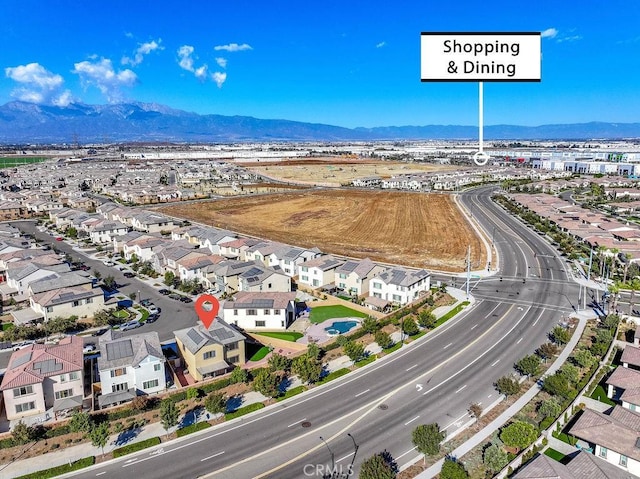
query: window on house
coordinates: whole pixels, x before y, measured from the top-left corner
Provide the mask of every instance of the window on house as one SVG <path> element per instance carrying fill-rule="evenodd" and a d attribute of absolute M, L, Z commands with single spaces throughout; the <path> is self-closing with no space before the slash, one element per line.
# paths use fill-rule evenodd
<path fill-rule="evenodd" d="M 59 379 L 61 383 L 64 382 L 66 382 L 67 378 L 68 377 L 64 374 L 63 374 L 61 375 L 60 375 Z"/>
<path fill-rule="evenodd" d="M 307 275 L 302 275 L 301 278 L 304 281 L 308 281 L 309 279 Z"/>
<path fill-rule="evenodd" d="M 112 393 L 119 392 L 127 391 L 128 389 L 128 383 L 124 382 L 126 383 L 114 384 L 112 386 Z"/>
<path fill-rule="evenodd" d="M 267 288 L 270 289 L 272 288 L 272 283 L 268 283 Z"/>
<path fill-rule="evenodd" d="M 80 374 L 78 371 L 74 371 L 69 373 L 69 380 L 77 380 L 80 378 Z"/>
<path fill-rule="evenodd" d="M 599 452 L 600 457 L 605 458 L 607 457 L 607 453 L 608 451 L 606 447 L 602 447 L 601 445 L 600 450 L 600 454 Z"/>
<path fill-rule="evenodd" d="M 627 467 L 627 456 L 623 455 L 620 455 L 619 464 L 620 466 Z"/>
<path fill-rule="evenodd" d="M 308 272 L 308 267 L 304 266 L 301 267 L 301 268 L 303 272 Z"/>
<path fill-rule="evenodd" d="M 227 360 L 227 361 L 233 364 L 238 363 L 239 361 L 239 356 L 237 355 L 226 358 L 228 359 Z"/>
<path fill-rule="evenodd" d="M 208 351 L 203 353 L 203 359 L 205 360 L 213 358 L 216 356 L 216 351 Z"/>
<path fill-rule="evenodd" d="M 275 309 L 274 311 L 274 315 L 280 315 L 281 313 L 279 309 Z"/>
<path fill-rule="evenodd" d="M 253 309 L 249 309 L 248 308 L 247 313 L 248 316 L 257 315 L 257 310 Z"/>
<path fill-rule="evenodd" d="M 238 344 L 239 344 L 236 340 L 236 342 L 229 343 L 226 347 L 227 350 L 233 350 L 238 349 Z"/>
<path fill-rule="evenodd" d="M 50 306 L 46 308 L 46 311 L 49 313 L 53 312 L 53 307 Z"/>
<path fill-rule="evenodd" d="M 93 298 L 87 298 L 86 300 L 86 304 L 90 304 L 93 303 Z"/>
<path fill-rule="evenodd" d="M 372 283 L 374 289 L 382 289 L 382 285 L 379 283 L 374 283 L 376 282 Z"/>
<path fill-rule="evenodd" d="M 154 364 L 154 371 L 160 371 L 161 369 L 161 364 Z"/>
<path fill-rule="evenodd" d="M 159 383 L 158 379 L 156 379 L 152 380 L 143 382 L 143 389 L 145 390 L 158 387 Z"/>
<path fill-rule="evenodd" d="M 15 405 L 15 407 L 16 413 L 20 413 L 35 409 L 35 402 L 31 401 L 33 402 L 29 402 Z"/>
<path fill-rule="evenodd" d="M 264 327 L 266 326 L 266 322 L 262 320 L 256 320 L 255 323 L 255 327 Z"/>
<path fill-rule="evenodd" d="M 14 398 L 34 393 L 33 392 L 33 388 L 32 384 L 27 386 L 23 386 L 18 388 L 14 388 L 13 390 L 13 394 Z"/>
<path fill-rule="evenodd" d="M 281 327 L 285 327 L 285 322 L 283 319 L 281 322 Z"/>
<path fill-rule="evenodd" d="M 110 371 L 111 378 L 121 376 L 126 374 L 126 368 L 119 368 Z"/>
<path fill-rule="evenodd" d="M 72 306 L 73 307 L 78 307 L 80 304 L 80 302 L 78 301 L 73 301 Z"/>
<path fill-rule="evenodd" d="M 347 275 L 343 273 L 340 273 L 339 276 L 340 279 L 346 279 L 347 277 Z"/>
<path fill-rule="evenodd" d="M 55 398 L 56 400 L 65 398 L 70 397 L 72 396 L 73 390 L 71 389 L 65 389 L 67 390 L 56 391 L 55 394 Z"/>
<path fill-rule="evenodd" d="M 394 295 L 396 294 L 392 295 L 393 300 L 396 301 L 400 302 L 402 298 L 400 295 Z"/>
<path fill-rule="evenodd" d="M 270 311 L 269 309 L 265 309 L 264 311 L 264 315 L 270 315 Z"/>
<path fill-rule="evenodd" d="M 233 310 L 233 315 L 236 316 L 238 315 L 238 310 L 236 309 Z"/>

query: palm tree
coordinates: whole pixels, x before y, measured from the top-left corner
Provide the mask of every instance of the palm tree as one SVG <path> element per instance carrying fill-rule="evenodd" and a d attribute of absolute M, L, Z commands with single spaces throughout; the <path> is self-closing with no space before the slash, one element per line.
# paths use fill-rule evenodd
<path fill-rule="evenodd" d="M 635 291 L 640 290 L 640 280 L 634 278 L 630 283 L 631 294 L 630 298 L 629 313 L 631 316 L 633 313 L 634 299 Z"/>
<path fill-rule="evenodd" d="M 620 290 L 621 285 L 619 281 L 614 281 L 614 283 L 610 285 L 609 284 L 608 291 L 610 294 L 610 303 L 609 314 L 613 308 L 614 313 L 615 311 L 617 306 L 617 302 Z"/>
<path fill-rule="evenodd" d="M 626 283 L 628 271 L 630 263 L 632 256 L 630 253 L 625 253 L 624 256 L 624 268 L 623 283 Z"/>

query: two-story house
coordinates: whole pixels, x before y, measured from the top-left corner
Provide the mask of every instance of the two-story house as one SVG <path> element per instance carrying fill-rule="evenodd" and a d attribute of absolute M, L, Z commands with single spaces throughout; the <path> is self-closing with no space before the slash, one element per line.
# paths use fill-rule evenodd
<path fill-rule="evenodd" d="M 100 407 L 105 407 L 127 401 L 139 395 L 156 393 L 166 390 L 165 359 L 157 332 L 149 332 L 127 336 L 109 329 L 99 340 L 100 355 L 98 359 L 98 366 L 100 381 L 101 393 L 98 397 Z"/>
<path fill-rule="evenodd" d="M 370 286 L 369 295 L 378 298 L 402 305 L 407 304 L 417 299 L 421 292 L 427 292 L 430 288 L 430 273 L 425 270 L 412 270 L 400 267 L 393 267 L 382 272 L 370 279 Z"/>
<path fill-rule="evenodd" d="M 256 265 L 241 273 L 239 277 L 239 290 L 249 292 L 287 292 L 291 291 L 291 277 L 283 274 L 281 269 L 277 265 L 274 269 L 264 266 Z"/>
<path fill-rule="evenodd" d="M 329 285 L 334 283 L 335 275 L 335 270 L 345 262 L 330 255 L 324 255 L 302 263 L 298 265 L 298 279 L 299 283 L 309 286 L 313 288 L 318 288 Z"/>
<path fill-rule="evenodd" d="M 218 317 L 207 330 L 201 323 L 196 326 L 176 331 L 174 333 L 179 354 L 190 375 L 197 381 L 201 381 L 207 378 L 225 374 L 237 366 L 245 364 L 245 337 Z"/>
<path fill-rule="evenodd" d="M 374 263 L 368 258 L 360 260 L 348 260 L 334 270 L 334 278 L 335 286 L 348 294 L 356 297 L 364 295 L 368 295 L 370 279 L 376 275 L 382 272 L 385 268 Z"/>
<path fill-rule="evenodd" d="M 224 301 L 222 308 L 223 317 L 226 322 L 247 330 L 286 330 L 294 320 L 296 311 L 295 304 L 296 292 L 238 292 L 231 301 Z"/>

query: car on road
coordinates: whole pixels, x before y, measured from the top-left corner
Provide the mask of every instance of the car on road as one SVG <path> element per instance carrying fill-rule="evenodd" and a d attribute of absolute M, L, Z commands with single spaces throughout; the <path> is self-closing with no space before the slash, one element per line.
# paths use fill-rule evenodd
<path fill-rule="evenodd" d="M 163 295 L 171 295 L 171 291 L 167 289 L 163 289 L 165 288 L 159 290 L 159 293 Z"/>
<path fill-rule="evenodd" d="M 16 343 L 15 342 L 12 346 L 13 350 L 16 351 L 27 347 L 36 343 L 32 340 L 26 340 Z"/>
<path fill-rule="evenodd" d="M 96 351 L 96 345 L 93 343 L 87 343 L 83 348 L 83 352 L 84 354 L 88 354 L 93 352 Z"/>
<path fill-rule="evenodd" d="M 109 260 L 105 260 L 104 262 L 103 260 L 103 264 L 106 266 L 115 266 L 115 263 L 114 262 Z"/>
<path fill-rule="evenodd" d="M 123 273 L 124 277 L 128 278 L 132 278 L 135 277 L 135 274 L 131 272 L 128 271 Z"/>
<path fill-rule="evenodd" d="M 181 296 L 179 300 L 184 303 L 190 303 L 194 301 L 190 298 L 185 296 Z"/>
<path fill-rule="evenodd" d="M 100 336 L 108 331 L 109 328 L 102 328 L 98 330 L 97 330 L 92 333 L 92 336 Z"/>
<path fill-rule="evenodd" d="M 152 303 L 150 299 L 143 299 L 145 300 L 141 300 L 140 303 L 142 306 L 146 307 L 152 304 Z"/>
<path fill-rule="evenodd" d="M 156 322 L 159 317 L 159 313 L 155 313 L 148 316 L 150 317 L 147 318 L 147 322 L 150 323 Z"/>
<path fill-rule="evenodd" d="M 137 320 L 133 320 L 128 322 L 124 323 L 120 326 L 120 330 L 123 331 L 134 329 L 141 327 L 143 325 Z"/>
<path fill-rule="evenodd" d="M 154 304 L 151 304 L 147 305 L 147 307 L 148 311 L 152 314 L 159 313 L 160 311 L 160 309 L 156 306 Z"/>
<path fill-rule="evenodd" d="M 182 297 L 181 295 L 174 293 L 170 293 L 168 297 L 171 299 L 178 300 Z"/>
<path fill-rule="evenodd" d="M 56 237 L 56 239 L 55 237 L 56 241 L 63 241 L 63 238 L 61 237 Z"/>

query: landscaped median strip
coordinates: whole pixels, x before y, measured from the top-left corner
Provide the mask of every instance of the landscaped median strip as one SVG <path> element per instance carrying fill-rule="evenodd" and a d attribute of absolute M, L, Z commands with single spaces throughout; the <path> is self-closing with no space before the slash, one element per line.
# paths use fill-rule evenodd
<path fill-rule="evenodd" d="M 256 411 L 265 407 L 264 403 L 254 403 L 238 409 L 232 412 L 225 414 L 225 420 L 229 420 L 237 418 L 250 413 Z"/>
<path fill-rule="evenodd" d="M 176 433 L 177 437 L 181 437 L 211 427 L 211 424 L 207 422 L 198 422 L 196 423 L 177 430 Z"/>
<path fill-rule="evenodd" d="M 130 454 L 162 443 L 159 437 L 153 437 L 142 441 L 136 442 L 126 446 L 119 448 L 113 450 L 113 457 L 115 458 Z"/>
<path fill-rule="evenodd" d="M 18 477 L 17 479 L 46 479 L 51 478 L 88 467 L 95 463 L 95 457 L 91 456 L 91 457 L 84 458 L 71 463 L 58 466 L 49 469 L 38 471 Z"/>

